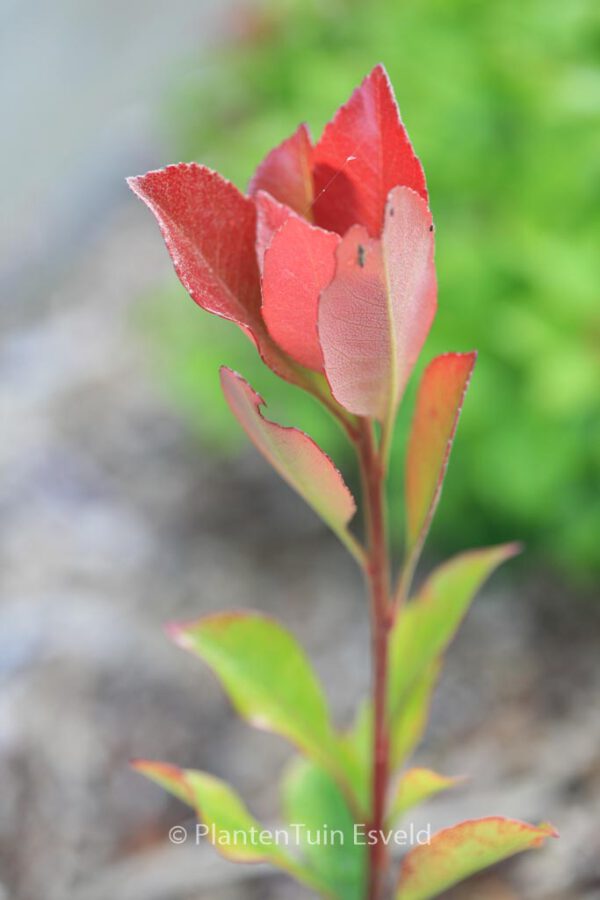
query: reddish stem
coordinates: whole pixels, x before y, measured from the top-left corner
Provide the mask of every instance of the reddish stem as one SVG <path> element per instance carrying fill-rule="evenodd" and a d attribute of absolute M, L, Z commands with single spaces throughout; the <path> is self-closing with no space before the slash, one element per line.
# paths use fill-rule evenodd
<path fill-rule="evenodd" d="M 389 775 L 389 740 L 387 716 L 388 661 L 388 644 L 391 621 L 390 577 L 388 556 L 384 490 L 385 486 L 385 466 L 376 448 L 372 429 L 364 427 L 359 447 L 365 506 L 369 553 L 366 570 L 371 603 L 373 662 L 373 745 L 372 780 L 372 806 L 369 830 L 376 834 L 377 839 L 369 848 L 369 875 L 368 900 L 379 900 L 382 894 L 388 861 L 386 847 L 381 838 L 381 831 L 384 826 L 385 806 Z"/>

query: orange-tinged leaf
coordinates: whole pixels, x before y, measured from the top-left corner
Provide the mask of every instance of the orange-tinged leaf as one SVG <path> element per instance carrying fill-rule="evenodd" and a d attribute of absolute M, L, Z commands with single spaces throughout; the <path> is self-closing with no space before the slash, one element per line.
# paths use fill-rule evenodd
<path fill-rule="evenodd" d="M 299 863 L 284 850 L 271 831 L 266 829 L 251 814 L 235 791 L 223 781 L 202 771 L 188 769 L 183 770 L 166 763 L 141 760 L 133 764 L 135 769 L 195 809 L 197 817 L 205 827 L 199 834 L 207 839 L 223 857 L 233 862 L 246 863 L 267 862 L 287 872 L 301 882 L 314 890 L 323 890 L 323 884 L 317 876 Z"/>
<path fill-rule="evenodd" d="M 334 274 L 336 261 L 335 252 L 340 239 L 337 235 L 312 226 L 303 219 L 290 216 L 273 236 L 264 258 L 262 278 L 263 305 L 262 310 L 264 320 L 271 336 L 282 349 L 303 366 L 316 371 L 323 371 L 323 358 L 317 331 L 317 316 L 320 293 L 330 282 Z"/>
<path fill-rule="evenodd" d="M 441 775 L 432 770 L 425 768 L 412 768 L 403 773 L 395 789 L 388 818 L 390 826 L 408 810 L 441 792 L 454 786 L 464 779 L 460 777 L 450 777 Z"/>
<path fill-rule="evenodd" d="M 241 376 L 224 366 L 221 370 L 221 384 L 229 406 L 252 442 L 278 472 L 334 531 L 346 544 L 350 537 L 346 527 L 356 508 L 354 499 L 345 484 L 341 475 L 327 455 L 304 433 L 295 428 L 281 426 L 265 419 L 261 413 L 262 399 Z"/>
<path fill-rule="evenodd" d="M 438 502 L 462 405 L 476 359 L 476 352 L 464 353 L 449 353 L 436 357 L 426 368 L 419 387 L 407 452 L 405 483 L 407 534 L 407 552 L 409 556 L 422 546 Z"/>
<path fill-rule="evenodd" d="M 183 802 L 191 806 L 194 806 L 194 798 L 185 777 L 185 771 L 174 765 L 164 762 L 139 759 L 131 762 L 132 768 L 144 775 Z"/>
<path fill-rule="evenodd" d="M 331 122 L 326 127 L 314 151 L 314 214 L 316 224 L 343 235 L 353 224 L 363 225 L 372 237 L 378 237 L 381 230 L 386 202 L 390 190 L 399 185 L 410 187 L 426 200 L 427 191 L 422 167 L 414 152 L 402 122 L 387 73 L 382 65 L 377 65 L 354 92 L 347 103 L 340 108 Z"/>
<path fill-rule="evenodd" d="M 309 130 L 305 124 L 301 124 L 293 134 L 272 150 L 268 154 L 258 167 L 249 185 L 249 194 L 254 195 L 259 191 L 264 191 L 302 216 L 311 219 L 313 196 L 312 161 L 313 151 Z"/>
<path fill-rule="evenodd" d="M 434 241 L 431 214 L 425 201 L 411 188 L 396 187 L 389 194 L 382 240 L 370 239 L 364 227 L 352 227 L 338 246 L 335 277 L 321 295 L 318 320 L 319 336 L 324 356 L 325 372 L 334 396 L 343 407 L 358 415 L 374 417 L 391 425 L 406 383 L 429 331 L 436 307 L 436 283 L 433 256 Z"/>
<path fill-rule="evenodd" d="M 547 837 L 558 837 L 557 833 L 551 825 L 545 824 L 533 826 L 520 821 L 499 817 L 490 817 L 477 820 L 469 820 L 441 831 L 433 836 L 430 843 L 415 848 L 406 855 L 402 864 L 396 900 L 429 900 L 466 878 L 498 862 L 523 851 L 541 846 Z"/>

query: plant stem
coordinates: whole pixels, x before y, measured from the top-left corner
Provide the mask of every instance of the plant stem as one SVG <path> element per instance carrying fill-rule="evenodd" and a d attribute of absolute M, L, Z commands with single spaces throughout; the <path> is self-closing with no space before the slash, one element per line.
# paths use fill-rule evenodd
<path fill-rule="evenodd" d="M 387 865 L 386 847 L 381 838 L 381 831 L 384 825 L 385 807 L 389 775 L 389 739 L 387 715 L 388 673 L 388 645 L 391 622 L 390 581 L 385 503 L 385 490 L 386 465 L 376 446 L 372 426 L 367 426 L 363 431 L 359 444 L 359 451 L 365 508 L 368 543 L 368 556 L 366 570 L 371 606 L 373 675 L 372 679 L 373 707 L 372 809 L 369 830 L 375 832 L 377 839 L 369 848 L 369 867 L 368 900 L 378 900 L 382 895 Z"/>

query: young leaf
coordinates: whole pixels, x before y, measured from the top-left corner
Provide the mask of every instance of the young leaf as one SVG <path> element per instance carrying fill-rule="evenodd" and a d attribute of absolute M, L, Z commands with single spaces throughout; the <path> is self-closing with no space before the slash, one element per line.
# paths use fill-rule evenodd
<path fill-rule="evenodd" d="M 278 623 L 257 613 L 238 611 L 207 616 L 189 624 L 169 626 L 169 631 L 176 643 L 198 656 L 214 670 L 238 713 L 255 726 L 286 738 L 308 756 L 324 766 L 342 780 L 340 756 L 322 689 L 307 658 L 293 636 Z"/>
<path fill-rule="evenodd" d="M 316 224 L 342 235 L 354 224 L 362 224 L 372 237 L 378 237 L 381 230 L 387 196 L 391 189 L 400 184 L 411 188 L 427 201 L 427 192 L 423 170 L 414 152 L 402 123 L 391 85 L 384 67 L 377 65 L 326 127 L 314 151 L 314 211 Z"/>
<path fill-rule="evenodd" d="M 317 316 L 320 293 L 333 279 L 336 261 L 335 252 L 340 239 L 337 235 L 312 226 L 304 220 L 290 215 L 275 233 L 265 254 L 262 273 L 263 317 L 270 335 L 281 348 L 300 364 L 312 370 L 323 371 L 323 358 L 317 331 Z"/>
<path fill-rule="evenodd" d="M 294 134 L 270 151 L 263 161 L 258 167 L 249 185 L 249 194 L 254 195 L 259 191 L 264 191 L 302 216 L 309 219 L 312 217 L 313 188 L 312 167 L 313 150 L 309 130 L 305 124 L 301 124 Z"/>
<path fill-rule="evenodd" d="M 429 665 L 443 653 L 456 631 L 477 591 L 483 583 L 500 564 L 518 552 L 519 548 L 513 543 L 460 554 L 436 569 L 424 584 L 416 598 L 400 610 L 390 636 L 390 713 L 392 718 L 401 706 L 404 696 Z"/>
<path fill-rule="evenodd" d="M 449 353 L 436 357 L 427 367 L 420 383 L 407 451 L 405 484 L 407 535 L 407 559 L 414 569 L 415 558 L 423 544 L 438 502 L 454 436 L 466 391 L 476 359 L 476 353 Z"/>
<path fill-rule="evenodd" d="M 135 769 L 195 809 L 197 817 L 205 827 L 198 833 L 206 838 L 222 856 L 234 862 L 247 863 L 267 862 L 283 870 L 314 890 L 324 890 L 324 884 L 305 867 L 301 865 L 283 849 L 285 837 L 280 842 L 275 832 L 265 829 L 249 812 L 237 793 L 223 781 L 204 772 L 193 770 L 183 770 L 165 763 L 141 760 L 133 763 Z"/>
<path fill-rule="evenodd" d="M 545 824 L 536 827 L 519 821 L 500 817 L 491 817 L 477 820 L 469 820 L 441 831 L 432 837 L 431 842 L 417 847 L 410 851 L 403 860 L 396 900 L 428 900 L 470 876 L 496 863 L 522 851 L 540 846 L 546 838 L 558 836 L 552 826 Z"/>
<path fill-rule="evenodd" d="M 338 247 L 336 273 L 331 283 L 322 293 L 319 308 L 318 326 L 327 377 L 335 397 L 341 405 L 355 414 L 377 418 L 390 427 L 406 383 L 429 331 L 436 307 L 436 285 L 433 255 L 433 236 L 431 214 L 425 201 L 410 188 L 396 187 L 389 193 L 382 240 L 370 239 L 364 227 L 356 226 L 349 230 Z"/>
<path fill-rule="evenodd" d="M 365 847 L 355 841 L 354 830 L 354 818 L 343 794 L 337 785 L 324 770 L 305 760 L 295 759 L 283 783 L 283 798 L 285 815 L 291 826 L 300 825 L 298 835 L 302 840 L 302 849 L 306 868 L 313 872 L 329 889 L 331 895 L 342 900 L 363 900 L 366 872 L 366 860 Z M 320 843 L 314 843 L 317 834 L 321 837 Z"/>
<path fill-rule="evenodd" d="M 404 772 L 396 787 L 388 817 L 388 821 L 390 828 L 408 810 L 422 803 L 431 797 L 454 786 L 462 780 L 460 777 L 446 777 L 426 768 L 413 768 Z"/>
<path fill-rule="evenodd" d="M 240 375 L 223 366 L 220 371 L 222 388 L 229 406 L 252 442 L 283 478 L 314 510 L 332 529 L 355 556 L 357 551 L 356 543 L 346 528 L 356 509 L 355 502 L 341 475 L 327 455 L 304 433 L 295 428 L 281 426 L 264 418 L 261 413 L 262 399 Z"/>

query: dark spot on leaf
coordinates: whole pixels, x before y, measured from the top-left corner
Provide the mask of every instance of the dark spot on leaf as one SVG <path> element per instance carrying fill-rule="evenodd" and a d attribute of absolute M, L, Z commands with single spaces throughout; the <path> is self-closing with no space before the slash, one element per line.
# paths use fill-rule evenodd
<path fill-rule="evenodd" d="M 358 265 L 362 268 L 365 264 L 365 249 L 363 245 L 359 244 L 357 250 L 357 259 Z"/>

